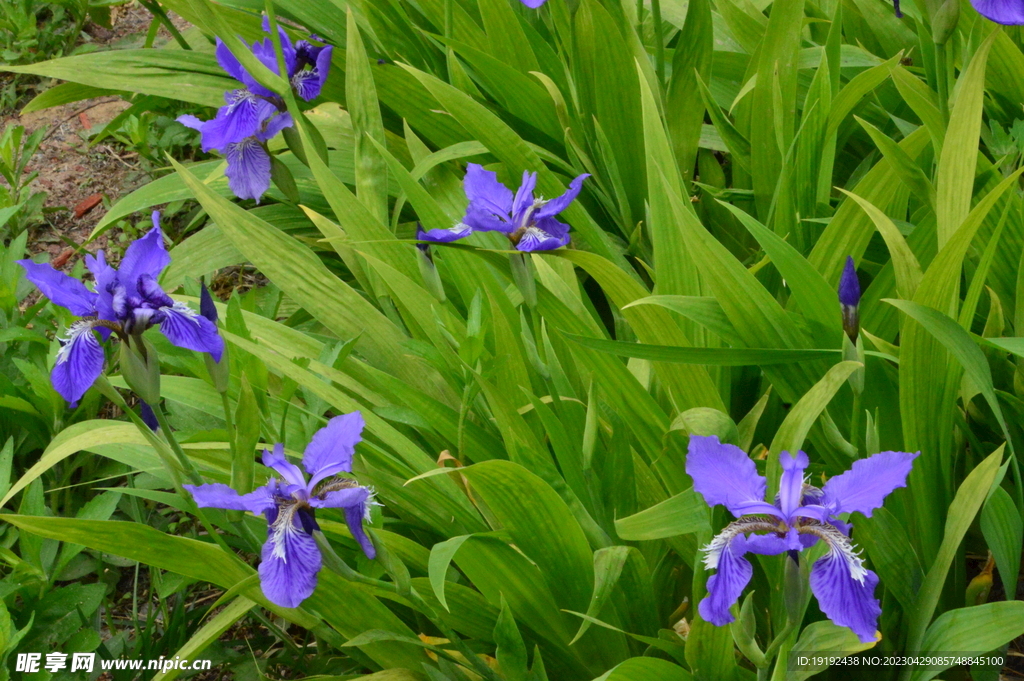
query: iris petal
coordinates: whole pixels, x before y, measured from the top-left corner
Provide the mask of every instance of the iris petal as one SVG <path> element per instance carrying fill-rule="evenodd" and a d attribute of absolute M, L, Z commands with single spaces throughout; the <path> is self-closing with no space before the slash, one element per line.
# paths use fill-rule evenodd
<path fill-rule="evenodd" d="M 27 279 L 31 282 L 51 301 L 57 305 L 66 308 L 78 316 L 88 316 L 96 313 L 97 294 L 88 290 L 82 282 L 53 268 L 49 263 L 41 264 L 26 259 L 17 261 L 25 271 Z"/>
<path fill-rule="evenodd" d="M 284 446 L 280 443 L 276 443 L 273 450 L 264 450 L 262 459 L 263 465 L 273 469 L 281 475 L 288 483 L 305 488 L 306 482 L 301 470 L 294 464 L 287 460 L 284 453 Z"/>
<path fill-rule="evenodd" d="M 344 513 L 348 527 L 354 538 L 362 549 L 367 558 L 374 559 L 376 554 L 375 548 L 364 530 L 363 523 L 366 519 L 367 506 L 365 502 L 355 506 L 349 506 L 344 509 Z"/>
<path fill-rule="evenodd" d="M 245 510 L 257 515 L 261 514 L 276 507 L 274 496 L 266 485 L 250 493 L 242 495 L 227 485 L 219 483 L 211 483 L 200 485 L 182 485 L 192 494 L 197 506 L 204 508 L 215 508 L 231 510 Z"/>
<path fill-rule="evenodd" d="M 228 166 L 225 172 L 229 181 L 229 186 L 237 198 L 244 199 L 254 199 L 258 202 L 264 193 L 269 189 L 271 181 L 271 161 L 266 151 L 253 136 L 235 144 L 228 145 L 226 152 Z"/>
<path fill-rule="evenodd" d="M 899 487 L 905 487 L 907 477 L 912 467 L 912 462 L 920 453 L 885 451 L 855 462 L 849 471 L 828 480 L 822 489 L 823 493 L 822 505 L 829 507 L 833 514 L 859 512 L 870 518 L 874 509 L 881 507 L 886 496 Z"/>
<path fill-rule="evenodd" d="M 537 220 L 546 217 L 553 217 L 567 208 L 577 197 L 581 190 L 583 182 L 590 174 L 582 174 L 572 180 L 568 189 L 564 194 L 549 201 L 537 210 L 535 214 Z"/>
<path fill-rule="evenodd" d="M 332 418 L 325 427 L 316 432 L 304 452 L 303 463 L 305 470 L 311 477 L 309 484 L 310 490 L 320 481 L 338 473 L 351 471 L 355 447 L 362 439 L 361 434 L 366 424 L 359 410 L 351 413 Z"/>
<path fill-rule="evenodd" d="M 851 572 L 848 558 L 839 550 L 832 550 L 813 564 L 810 574 L 810 585 L 823 613 L 837 625 L 850 628 L 858 637 L 860 641 L 865 643 L 874 641 L 881 608 L 873 594 L 879 580 L 874 572 L 860 568 L 863 572 L 859 580 Z"/>
<path fill-rule="evenodd" d="M 55 389 L 73 408 L 102 373 L 104 362 L 103 349 L 95 335 L 89 322 L 78 322 L 69 329 L 67 342 L 63 345 L 57 355 L 55 364 L 51 373 L 51 381 Z"/>
<path fill-rule="evenodd" d="M 707 585 L 708 595 L 698 604 L 698 611 L 703 619 L 717 626 L 722 626 L 735 620 L 729 610 L 737 600 L 752 577 L 753 570 L 751 564 L 743 557 L 742 542 L 733 541 L 727 544 L 718 557 L 717 572 L 708 578 Z"/>
<path fill-rule="evenodd" d="M 117 272 L 117 280 L 130 291 L 134 291 L 141 276 L 148 275 L 157 280 L 163 269 L 169 265 L 171 261 L 170 256 L 165 248 L 159 223 L 159 212 L 153 212 L 153 228 L 146 235 L 132 243 L 127 249 Z"/>
<path fill-rule="evenodd" d="M 1004 25 L 1024 25 L 1024 5 L 1017 0 L 970 0 L 973 7 L 982 15 L 992 21 Z"/>
<path fill-rule="evenodd" d="M 178 303 L 171 307 L 160 308 L 160 312 L 164 314 L 164 318 L 160 325 L 160 330 L 171 343 L 179 347 L 200 352 L 208 352 L 215 361 L 219 362 L 224 348 L 224 342 L 218 332 L 216 325 L 187 307 L 183 304 Z"/>
<path fill-rule="evenodd" d="M 497 180 L 496 172 L 486 170 L 479 164 L 469 163 L 463 183 L 465 193 L 471 204 L 475 205 L 477 209 L 494 214 L 508 215 L 512 212 L 513 196 L 511 191 Z"/>
<path fill-rule="evenodd" d="M 767 483 L 764 477 L 757 473 L 755 463 L 740 449 L 733 445 L 720 443 L 717 436 L 706 436 L 690 435 L 686 471 L 694 481 L 694 490 L 703 496 L 709 506 L 722 504 L 736 517 L 751 513 L 766 513 L 778 517 L 779 511 L 775 507 L 763 501 Z"/>
<path fill-rule="evenodd" d="M 313 593 L 317 584 L 317 576 L 322 564 L 322 557 L 314 539 L 297 525 L 294 512 L 282 511 L 282 521 L 273 524 L 268 531 L 268 538 L 262 549 L 262 561 L 258 569 L 264 595 L 272 602 L 282 607 L 295 608 Z"/>
<path fill-rule="evenodd" d="M 803 485 L 804 471 L 810 463 L 806 454 L 800 450 L 794 455 L 785 451 L 780 454 L 780 461 L 783 471 L 780 482 L 779 497 L 779 503 L 783 516 L 787 520 L 791 518 L 800 505 L 803 497 Z"/>

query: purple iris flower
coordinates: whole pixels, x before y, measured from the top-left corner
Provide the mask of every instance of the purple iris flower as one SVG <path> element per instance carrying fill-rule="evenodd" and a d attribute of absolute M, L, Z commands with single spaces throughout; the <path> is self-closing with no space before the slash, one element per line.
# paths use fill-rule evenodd
<path fill-rule="evenodd" d="M 342 508 L 348 527 L 368 558 L 375 558 L 375 548 L 362 528 L 373 503 L 373 491 L 340 474 L 351 472 L 355 446 L 361 439 L 364 421 L 359 411 L 333 418 L 313 436 L 303 455 L 303 465 L 310 478 L 308 482 L 298 467 L 285 458 L 283 444 L 276 444 L 273 451 L 263 450 L 263 464 L 275 470 L 283 479 L 271 478 L 267 484 L 250 493 L 241 495 L 226 484 L 184 485 L 192 494 L 198 506 L 249 511 L 255 514 L 264 514 L 268 522 L 268 536 L 263 548 L 259 572 L 263 592 L 270 601 L 283 607 L 296 607 L 313 593 L 322 563 L 322 556 L 312 535 L 319 527 L 315 519 L 315 508 Z"/>
<path fill-rule="evenodd" d="M 852 256 L 848 256 L 841 277 L 838 288 L 838 297 L 841 305 L 844 331 L 855 344 L 859 333 L 859 304 L 861 296 L 860 284 L 856 272 L 856 267 Z"/>
<path fill-rule="evenodd" d="M 1024 25 L 1024 4 L 1017 0 L 971 0 L 971 4 L 979 14 L 996 23 L 1004 25 Z"/>
<path fill-rule="evenodd" d="M 54 387 L 73 407 L 103 372 L 104 352 L 95 330 L 105 341 L 113 330 L 127 343 L 158 323 L 161 331 L 176 346 L 200 352 L 208 352 L 218 363 L 225 345 L 215 326 L 185 305 L 170 298 L 157 283 L 157 278 L 171 260 L 164 245 L 159 223 L 159 212 L 153 212 L 153 229 L 128 247 L 118 269 L 107 264 L 102 249 L 95 256 L 87 255 L 85 261 L 96 282 L 95 291 L 91 291 L 80 281 L 54 269 L 50 264 L 39 264 L 27 259 L 17 262 L 26 270 L 26 276 L 52 302 L 83 318 L 70 327 L 57 355 L 51 378 Z"/>
<path fill-rule="evenodd" d="M 521 0 L 522 4 L 529 8 L 534 9 L 541 7 L 548 0 Z"/>
<path fill-rule="evenodd" d="M 704 565 L 718 571 L 707 580 L 708 595 L 699 603 L 698 610 L 704 619 L 720 627 L 734 620 L 730 610 L 752 577 L 752 567 L 744 554 L 774 555 L 786 552 L 800 552 L 823 540 L 830 550 L 811 567 L 810 586 L 823 613 L 837 625 L 850 628 L 862 642 L 874 642 L 880 606 L 873 594 L 879 577 L 865 567 L 849 537 L 851 526 L 837 518 L 840 513 L 860 512 L 868 517 L 895 488 L 904 487 L 916 453 L 886 451 L 855 462 L 849 471 L 829 479 L 821 489 L 808 484 L 803 476 L 809 460 L 804 452 L 781 454 L 782 473 L 779 493 L 773 505 L 764 501 L 767 480 L 757 473 L 755 464 L 739 447 L 720 443 L 716 436 L 690 436 L 686 470 L 695 483 L 693 488 L 710 505 L 722 504 L 737 518 L 705 547 Z"/>
<path fill-rule="evenodd" d="M 271 162 L 265 143 L 284 129 L 293 126 L 293 121 L 282 98 L 260 84 L 250 75 L 222 41 L 218 37 L 216 51 L 217 61 L 225 72 L 240 83 L 243 87 L 225 92 L 225 104 L 211 120 L 203 121 L 192 115 L 183 115 L 176 120 L 184 125 L 200 131 L 203 152 L 215 150 L 225 155 L 228 162 L 227 175 L 232 192 L 239 198 L 259 200 L 269 188 L 271 181 Z M 280 40 L 289 82 L 297 95 L 308 102 L 319 95 L 328 75 L 333 48 L 329 46 L 315 46 L 304 39 L 293 44 L 283 28 L 279 27 Z M 277 74 L 278 66 L 272 40 L 268 37 L 249 48 L 268 69 Z M 268 34 L 270 30 L 269 18 L 264 16 L 263 28 Z"/>
<path fill-rule="evenodd" d="M 463 223 L 477 231 L 498 231 L 506 234 L 514 246 L 521 251 L 552 250 L 569 244 L 569 226 L 555 219 L 556 215 L 566 209 L 579 194 L 583 181 L 590 174 L 582 174 L 574 179 L 565 193 L 553 199 L 533 198 L 538 174 L 524 171 L 521 185 L 515 194 L 497 180 L 497 175 L 477 164 L 469 163 L 464 180 L 464 189 L 469 201 Z"/>

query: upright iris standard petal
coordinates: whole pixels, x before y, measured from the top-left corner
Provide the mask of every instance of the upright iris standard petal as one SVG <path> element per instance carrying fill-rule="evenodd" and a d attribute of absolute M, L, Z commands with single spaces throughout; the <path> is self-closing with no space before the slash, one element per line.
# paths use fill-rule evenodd
<path fill-rule="evenodd" d="M 848 558 L 838 551 L 831 551 L 813 564 L 810 574 L 810 586 L 822 612 L 837 625 L 850 628 L 858 637 L 861 642 L 867 643 L 876 640 L 877 622 L 882 609 L 873 594 L 879 580 L 875 573 L 861 567 L 859 572 L 852 574 Z"/>
<path fill-rule="evenodd" d="M 239 82 L 243 82 L 248 74 L 237 58 L 231 52 L 225 43 L 218 37 L 216 43 L 215 55 L 219 65 L 230 76 Z"/>
<path fill-rule="evenodd" d="M 113 304 L 113 288 L 117 281 L 117 271 L 106 262 L 104 251 L 100 250 L 94 256 L 86 255 L 85 260 L 86 265 L 94 277 L 97 297 L 96 302 L 96 310 L 100 319 L 114 322 L 117 318 Z"/>
<path fill-rule="evenodd" d="M 870 518 L 873 510 L 882 506 L 885 498 L 897 488 L 905 487 L 907 478 L 911 470 L 913 461 L 920 453 L 885 451 L 855 462 L 849 471 L 828 480 L 822 488 L 823 495 L 822 504 L 830 508 L 832 514 L 859 512 Z"/>
<path fill-rule="evenodd" d="M 282 607 L 295 608 L 313 593 L 317 584 L 317 575 L 322 565 L 322 557 L 313 537 L 302 528 L 297 512 L 281 511 L 278 520 L 268 529 L 268 538 L 262 549 L 262 561 L 258 569 L 263 593 L 272 602 Z"/>
<path fill-rule="evenodd" d="M 278 442 L 272 450 L 264 450 L 262 460 L 264 466 L 271 468 L 279 474 L 290 484 L 300 486 L 305 488 L 306 484 L 305 478 L 300 469 L 289 461 L 287 459 L 284 453 L 284 445 Z"/>
<path fill-rule="evenodd" d="M 803 500 L 803 485 L 804 471 L 809 464 L 809 459 L 804 452 L 800 451 L 793 455 L 788 452 L 781 452 L 780 461 L 783 471 L 780 482 L 779 503 L 783 518 L 790 519 Z"/>
<path fill-rule="evenodd" d="M 1024 25 L 1024 4 L 1017 0 L 971 0 L 971 4 L 979 14 L 996 23 L 1004 25 Z"/>
<path fill-rule="evenodd" d="M 92 329 L 92 324 L 88 321 L 79 321 L 69 329 L 67 337 L 57 354 L 55 363 L 51 373 L 51 381 L 55 390 L 74 408 L 80 399 L 102 373 L 104 361 L 104 352 Z"/>
<path fill-rule="evenodd" d="M 258 201 L 269 188 L 271 183 L 271 161 L 267 152 L 255 137 L 251 137 L 234 144 L 227 145 L 226 154 L 228 164 L 225 174 L 227 175 L 232 192 L 240 199 L 254 199 Z"/>
<path fill-rule="evenodd" d="M 534 191 L 537 181 L 537 173 L 532 173 L 524 170 L 521 184 L 514 197 L 512 205 L 512 210 L 513 222 L 516 227 L 524 227 L 528 222 L 530 217 L 527 213 L 535 208 L 534 203 Z"/>
<path fill-rule="evenodd" d="M 153 211 L 152 218 L 154 227 L 143 237 L 135 241 L 128 247 L 117 271 L 117 280 L 130 291 L 137 287 L 137 283 L 143 275 L 148 275 L 154 279 L 158 278 L 163 269 L 170 264 L 171 258 L 165 247 L 160 226 L 160 215 L 158 211 Z"/>
<path fill-rule="evenodd" d="M 163 316 L 163 320 L 160 324 L 160 330 L 171 343 L 179 347 L 209 354 L 218 363 L 223 353 L 224 343 L 215 324 L 199 314 L 194 312 L 182 303 L 176 303 L 171 307 L 163 307 L 159 309 Z"/>
<path fill-rule="evenodd" d="M 305 470 L 311 477 L 309 484 L 310 490 L 322 480 L 339 473 L 351 471 L 356 444 L 362 440 L 361 436 L 365 423 L 360 412 L 356 411 L 349 414 L 333 417 L 324 428 L 320 429 L 313 437 L 304 452 L 303 463 Z"/>
<path fill-rule="evenodd" d="M 36 263 L 28 259 L 16 261 L 25 270 L 26 278 L 32 283 L 51 301 L 57 305 L 66 308 L 78 316 L 88 316 L 97 313 L 97 294 L 88 290 L 82 282 L 53 268 L 49 263 L 44 264 Z"/>
<path fill-rule="evenodd" d="M 703 497 L 709 506 L 723 505 L 736 517 L 751 513 L 767 513 L 778 514 L 778 510 L 764 501 L 767 482 L 757 471 L 755 463 L 739 448 L 730 444 L 721 444 L 717 436 L 705 436 L 691 435 L 686 463 L 686 472 L 694 481 L 693 489 Z"/>

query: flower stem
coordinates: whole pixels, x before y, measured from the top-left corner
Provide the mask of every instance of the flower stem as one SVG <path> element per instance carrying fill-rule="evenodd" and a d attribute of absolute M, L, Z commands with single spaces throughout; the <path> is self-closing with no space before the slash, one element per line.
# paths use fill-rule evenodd
<path fill-rule="evenodd" d="M 150 405 L 156 418 L 165 439 L 178 459 L 183 470 L 189 477 L 193 484 L 202 484 L 202 479 L 194 465 L 184 452 L 177 440 L 173 437 L 170 425 L 164 412 L 161 405 L 159 403 Z"/>

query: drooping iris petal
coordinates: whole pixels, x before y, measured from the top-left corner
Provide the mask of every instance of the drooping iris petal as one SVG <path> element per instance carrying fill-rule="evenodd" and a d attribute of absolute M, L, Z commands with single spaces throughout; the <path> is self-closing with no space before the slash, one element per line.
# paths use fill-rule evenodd
<path fill-rule="evenodd" d="M 241 82 L 245 80 L 247 73 L 238 60 L 230 51 L 218 36 L 216 40 L 216 48 L 215 53 L 218 63 L 227 74 L 236 80 Z"/>
<path fill-rule="evenodd" d="M 874 509 L 881 507 L 886 496 L 898 488 L 906 486 L 906 480 L 912 467 L 912 462 L 920 453 L 913 453 L 886 451 L 858 461 L 854 462 L 850 470 L 828 480 L 823 487 L 823 505 L 829 508 L 833 514 L 859 512 L 870 518 Z"/>
<path fill-rule="evenodd" d="M 971 0 L 972 6 L 983 16 L 996 23 L 1004 25 L 1024 25 L 1024 6 L 1019 1 L 1011 0 Z"/>
<path fill-rule="evenodd" d="M 359 410 L 351 413 L 334 417 L 328 421 L 327 425 L 316 432 L 304 452 L 303 463 L 305 470 L 311 477 L 308 488 L 311 489 L 320 481 L 341 472 L 351 472 L 356 443 L 361 441 L 361 434 L 366 424 Z"/>
<path fill-rule="evenodd" d="M 36 263 L 28 259 L 16 261 L 25 271 L 27 279 L 31 282 L 52 302 L 59 306 L 66 308 L 78 316 L 88 316 L 96 313 L 97 294 L 88 290 L 82 282 L 75 278 L 56 270 L 48 263 L 44 264 Z"/>
<path fill-rule="evenodd" d="M 860 579 L 853 576 L 848 558 L 841 551 L 833 550 L 814 563 L 810 572 L 810 587 L 823 613 L 837 625 L 850 628 L 858 637 L 860 641 L 866 643 L 874 641 L 881 607 L 873 595 L 879 579 L 875 573 L 860 567 Z"/>
<path fill-rule="evenodd" d="M 703 619 L 717 626 L 722 626 L 735 620 L 729 610 L 733 604 L 737 602 L 743 590 L 749 582 L 753 573 L 752 565 L 743 557 L 742 543 L 735 540 L 726 545 L 718 556 L 716 573 L 708 578 L 707 584 L 708 594 L 698 605 L 698 611 Z"/>
<path fill-rule="evenodd" d="M 160 330 L 171 343 L 179 347 L 200 352 L 208 352 L 216 362 L 220 361 L 224 347 L 224 342 L 218 332 L 216 325 L 190 309 L 182 303 L 177 303 L 172 307 L 164 307 L 159 310 L 165 316 L 160 324 Z"/>
<path fill-rule="evenodd" d="M 285 457 L 283 444 L 277 443 L 272 450 L 264 450 L 262 459 L 263 465 L 273 469 L 281 475 L 288 483 L 305 488 L 306 484 L 305 478 L 299 468 Z"/>
<path fill-rule="evenodd" d="M 472 233 L 472 228 L 464 223 L 459 223 L 448 229 L 436 229 L 426 230 L 418 229 L 417 234 L 417 240 L 434 242 L 435 243 L 449 243 L 465 237 Z"/>
<path fill-rule="evenodd" d="M 225 172 L 229 181 L 229 186 L 237 198 L 244 199 L 254 199 L 258 202 L 264 193 L 269 189 L 271 181 L 271 161 L 266 151 L 253 136 L 235 144 L 228 145 L 226 152 L 228 164 Z"/>
<path fill-rule="evenodd" d="M 583 173 L 572 180 L 569 187 L 565 193 L 560 196 L 550 200 L 538 209 L 535 214 L 537 220 L 546 217 L 553 217 L 567 208 L 578 196 L 582 188 L 583 181 L 591 175 Z"/>
<path fill-rule="evenodd" d="M 568 235 L 562 237 L 554 236 L 539 228 L 540 227 L 530 226 L 524 231 L 519 241 L 516 245 L 517 250 L 525 252 L 554 250 L 568 244 L 569 240 Z"/>
<path fill-rule="evenodd" d="M 272 602 L 280 606 L 291 608 L 298 607 L 316 588 L 317 576 L 322 564 L 322 557 L 314 539 L 298 526 L 295 511 L 282 511 L 281 518 L 268 529 L 268 538 L 262 549 L 262 561 L 258 569 L 264 595 Z"/>
<path fill-rule="evenodd" d="M 534 200 L 534 190 L 536 186 L 537 178 L 537 173 L 531 173 L 524 170 L 521 184 L 516 193 L 512 205 L 512 212 L 513 222 L 516 227 L 523 226 L 523 222 L 524 214 L 532 207 Z"/>
<path fill-rule="evenodd" d="M 319 96 L 328 75 L 333 48 L 330 46 L 314 47 L 305 41 L 299 41 L 296 51 L 298 66 L 300 68 L 307 63 L 313 67 L 308 70 L 299 70 L 291 78 L 292 85 L 297 94 L 306 101 L 310 101 Z"/>
<path fill-rule="evenodd" d="M 276 501 L 268 486 L 261 487 L 248 494 L 241 495 L 235 490 L 227 485 L 219 483 L 212 483 L 200 485 L 182 485 L 192 494 L 197 506 L 204 508 L 216 508 L 230 510 L 245 510 L 257 515 L 276 508 Z"/>
<path fill-rule="evenodd" d="M 102 373 L 104 361 L 103 349 L 93 332 L 91 322 L 81 321 L 69 328 L 67 340 L 57 354 L 55 364 L 51 372 L 51 381 L 54 388 L 73 408 L 80 399 Z"/>
<path fill-rule="evenodd" d="M 809 460 L 805 452 L 799 451 L 794 455 L 785 451 L 780 454 L 780 461 L 783 471 L 780 482 L 779 497 L 779 504 L 784 518 L 789 519 L 800 505 L 802 498 L 804 471 L 809 464 Z"/>
<path fill-rule="evenodd" d="M 779 512 L 775 507 L 763 501 L 767 483 L 764 477 L 758 474 L 754 462 L 740 449 L 733 445 L 720 443 L 718 436 L 706 436 L 690 435 L 686 471 L 694 481 L 694 490 L 703 496 L 708 506 L 723 505 L 736 517 L 751 513 L 766 513 L 777 516 Z"/>
<path fill-rule="evenodd" d="M 136 286 L 141 276 L 148 275 L 157 280 L 164 268 L 170 264 L 171 259 L 164 245 L 161 230 L 159 224 L 159 212 L 153 212 L 153 219 L 154 227 L 143 237 L 135 241 L 127 248 L 117 272 L 117 280 L 131 292 Z"/>
<path fill-rule="evenodd" d="M 367 504 L 365 502 L 354 506 L 345 507 L 344 512 L 346 523 L 354 538 L 360 546 L 367 558 L 374 559 L 376 554 L 375 548 L 364 530 L 363 523 L 366 519 L 367 513 Z"/>
<path fill-rule="evenodd" d="M 470 202 L 480 210 L 507 216 L 512 211 L 513 193 L 509 189 L 499 182 L 495 172 L 486 170 L 479 164 L 469 163 L 463 182 L 465 193 Z"/>

